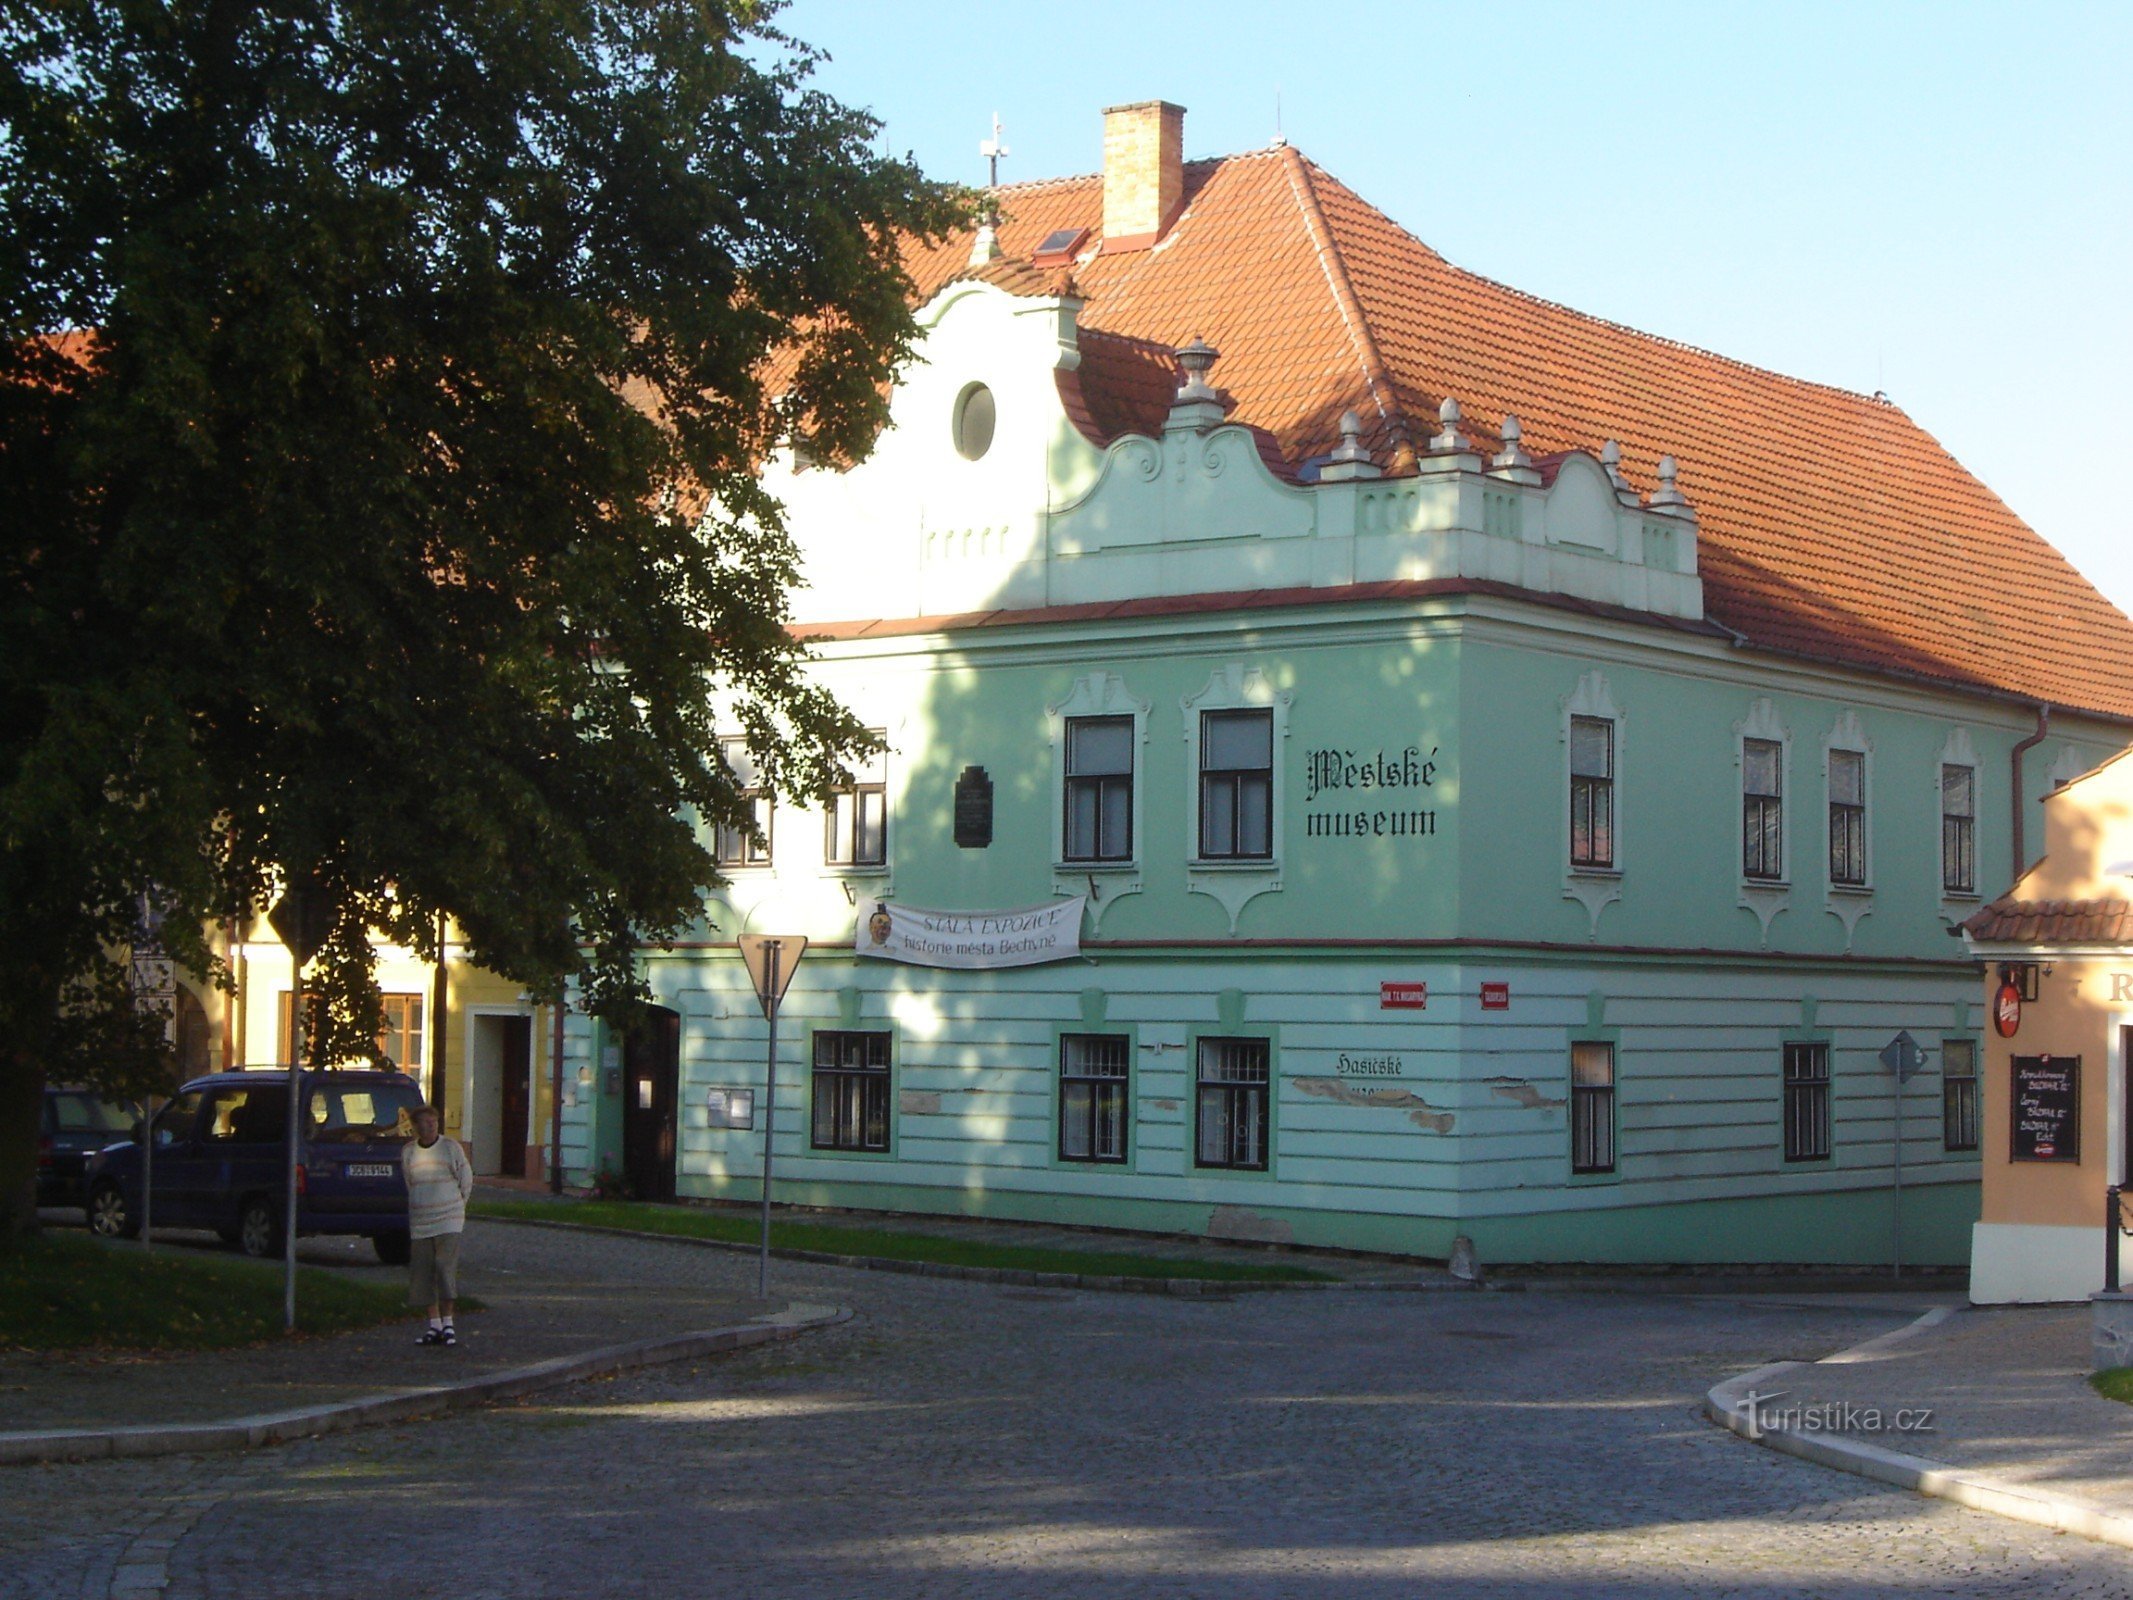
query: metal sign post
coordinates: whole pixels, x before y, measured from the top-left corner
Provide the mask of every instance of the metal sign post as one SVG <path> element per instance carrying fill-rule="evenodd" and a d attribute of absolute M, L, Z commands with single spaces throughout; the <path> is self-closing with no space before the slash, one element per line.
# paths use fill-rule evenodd
<path fill-rule="evenodd" d="M 293 1334 L 296 1326 L 296 1244 L 298 1227 L 300 1107 L 306 1028 L 304 970 L 330 936 L 337 909 L 327 888 L 313 875 L 293 880 L 268 915 L 269 924 L 290 952 L 293 966 L 292 1012 L 294 1035 L 288 1090 L 285 1163 L 284 1314 L 285 1333 Z"/>
<path fill-rule="evenodd" d="M 1904 1029 L 1878 1053 L 1878 1057 L 1891 1076 L 1892 1086 L 1893 1212 L 1892 1277 L 1900 1282 L 1902 1266 L 1903 1133 L 1903 1085 L 1925 1065 L 1926 1053 L 1910 1033 Z"/>
<path fill-rule="evenodd" d="M 768 1263 L 769 1259 L 778 1017 L 782 999 L 809 941 L 803 936 L 742 935 L 737 942 L 768 1024 L 758 1297 L 767 1299 Z"/>

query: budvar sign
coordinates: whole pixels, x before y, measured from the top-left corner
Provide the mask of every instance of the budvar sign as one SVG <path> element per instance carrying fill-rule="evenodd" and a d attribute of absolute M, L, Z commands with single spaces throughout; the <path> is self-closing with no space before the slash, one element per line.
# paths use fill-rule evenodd
<path fill-rule="evenodd" d="M 1085 897 L 1078 896 L 1034 907 L 986 912 L 958 912 L 926 910 L 883 901 L 873 902 L 855 930 L 855 953 L 859 956 L 941 968 L 973 969 L 1024 966 L 1077 958 Z"/>

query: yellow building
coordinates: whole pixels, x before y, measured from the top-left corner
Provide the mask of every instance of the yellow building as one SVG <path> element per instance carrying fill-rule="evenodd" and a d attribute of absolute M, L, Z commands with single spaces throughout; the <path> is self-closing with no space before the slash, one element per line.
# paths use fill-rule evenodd
<path fill-rule="evenodd" d="M 2133 1103 L 2133 854 L 2133 749 L 2065 784 L 2045 800 L 2045 853 L 2005 894 L 1963 924 L 1971 947 L 1985 962 L 1986 1021 L 1979 1122 L 1982 1159 L 1981 1218 L 1973 1232 L 1971 1299 L 1979 1303 L 2070 1301 L 2086 1298 L 2105 1284 L 2105 1187 L 2127 1182 Z"/>
<path fill-rule="evenodd" d="M 383 996 L 385 1025 L 379 1040 L 381 1050 L 422 1085 L 426 1097 L 443 1108 L 446 1132 L 466 1144 L 477 1175 L 546 1180 L 552 1127 L 553 1008 L 535 1003 L 519 986 L 468 961 L 463 944 L 448 927 L 442 969 L 402 945 L 376 944 L 376 976 Z M 221 1019 L 220 1059 L 210 1064 L 226 1069 L 288 1065 L 294 1057 L 296 1038 L 295 988 L 290 955 L 263 920 L 227 947 L 235 989 L 226 999 L 200 1000 Z"/>

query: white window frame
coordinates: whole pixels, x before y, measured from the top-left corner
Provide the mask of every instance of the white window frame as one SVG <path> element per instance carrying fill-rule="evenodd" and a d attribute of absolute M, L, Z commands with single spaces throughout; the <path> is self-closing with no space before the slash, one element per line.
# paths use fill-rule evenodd
<path fill-rule="evenodd" d="M 1100 924 L 1102 915 L 1117 898 L 1140 892 L 1147 836 L 1143 815 L 1147 770 L 1146 755 L 1150 702 L 1134 696 L 1117 673 L 1097 670 L 1077 678 L 1067 696 L 1046 707 L 1052 751 L 1051 832 L 1055 894 L 1088 894 L 1092 933 Z M 1067 861 L 1066 852 L 1067 723 L 1089 717 L 1131 717 L 1133 726 L 1133 779 L 1130 819 L 1132 851 L 1126 860 Z"/>
<path fill-rule="evenodd" d="M 1604 674 L 1595 669 L 1582 675 L 1571 693 L 1560 701 L 1559 734 L 1562 779 L 1558 809 L 1564 898 L 1582 903 L 1589 916 L 1589 931 L 1596 936 L 1599 919 L 1606 907 L 1620 898 L 1628 855 L 1625 822 L 1625 751 L 1627 747 L 1627 720 Z M 1613 728 L 1613 857 L 1611 866 L 1579 866 L 1572 858 L 1571 794 L 1573 790 L 1571 728 L 1577 717 L 1609 721 Z"/>
<path fill-rule="evenodd" d="M 743 797 L 752 797 L 763 836 L 762 854 L 759 860 L 751 856 L 752 847 L 740 830 L 717 824 L 712 825 L 712 855 L 721 872 L 771 870 L 776 863 L 775 824 L 775 801 L 744 734 L 718 735 L 722 755 L 731 769 L 735 759 L 730 747 L 738 746 L 741 757 L 749 762 L 755 782 L 740 785 Z M 730 834 L 740 843 L 738 853 L 729 860 L 725 854 L 726 837 Z M 739 781 L 741 773 L 735 769 L 734 776 Z"/>
<path fill-rule="evenodd" d="M 881 777 L 878 784 L 861 779 L 856 771 L 854 784 L 836 786 L 822 795 L 822 857 L 826 871 L 841 876 L 882 876 L 887 874 L 893 857 L 895 804 L 894 775 L 890 757 L 894 754 L 889 728 L 875 725 L 867 730 L 881 740 L 884 747 L 875 759 L 879 761 Z M 836 814 L 834 802 L 836 796 L 879 788 L 882 799 L 882 853 L 879 861 L 839 860 L 833 858 L 832 840 Z"/>
<path fill-rule="evenodd" d="M 1259 668 L 1238 662 L 1215 667 L 1203 689 L 1180 699 L 1186 755 L 1183 817 L 1188 891 L 1215 898 L 1228 912 L 1231 933 L 1235 934 L 1243 907 L 1260 894 L 1280 891 L 1288 820 L 1285 756 L 1293 694 L 1275 689 Z M 1202 713 L 1211 711 L 1267 709 L 1272 712 L 1270 826 L 1270 854 L 1263 858 L 1204 858 L 1199 855 Z"/>
<path fill-rule="evenodd" d="M 1837 894 L 1871 895 L 1874 884 L 1874 810 L 1873 749 L 1854 710 L 1846 710 L 1833 726 L 1823 742 L 1823 870 L 1830 889 Z M 1861 816 L 1861 879 L 1854 883 L 1839 882 L 1833 875 L 1829 844 L 1829 823 L 1836 804 L 1833 791 L 1833 756 L 1839 752 L 1859 756 L 1861 772 L 1860 808 Z"/>
<path fill-rule="evenodd" d="M 1793 836 L 1797 794 L 1791 768 L 1792 743 L 1790 733 L 1769 696 L 1755 699 L 1745 717 L 1733 725 L 1735 778 L 1729 811 L 1731 844 L 1739 890 L 1738 905 L 1757 914 L 1764 942 L 1767 946 L 1770 927 L 1776 915 L 1789 908 L 1792 870 L 1797 864 Z M 1767 741 L 1779 745 L 1780 875 L 1775 878 L 1753 878 L 1746 874 L 1743 831 L 1746 793 L 1746 745 L 1749 740 Z"/>
<path fill-rule="evenodd" d="M 1934 890 L 1942 907 L 1942 920 L 1952 923 L 1966 919 L 1982 898 L 1983 854 L 1987 800 L 1980 762 L 1968 729 L 1959 725 L 1949 731 L 1931 773 L 1932 812 L 1935 834 L 1931 858 Z M 1943 819 L 1943 771 L 1944 767 L 1965 767 L 1971 772 L 1972 815 L 1971 820 L 1972 885 L 1968 890 L 1951 889 L 1946 885 L 1942 837 Z"/>

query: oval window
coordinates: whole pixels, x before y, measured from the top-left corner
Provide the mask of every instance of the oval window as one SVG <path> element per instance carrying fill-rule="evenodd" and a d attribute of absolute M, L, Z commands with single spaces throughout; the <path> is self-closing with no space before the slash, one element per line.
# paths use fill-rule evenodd
<path fill-rule="evenodd" d="M 975 461 L 985 455 L 993 440 L 996 418 L 995 401 L 990 389 L 982 383 L 974 383 L 965 387 L 957 399 L 953 420 L 954 447 L 964 458 Z"/>

